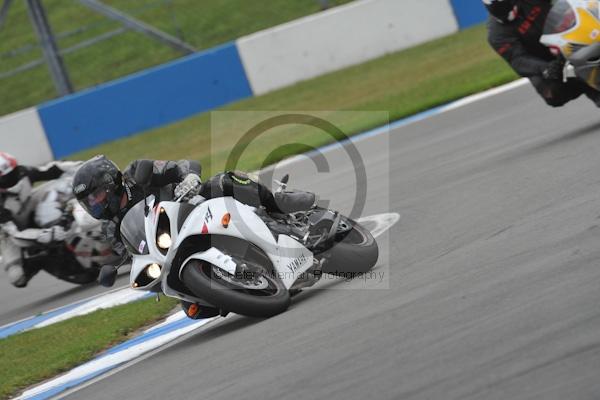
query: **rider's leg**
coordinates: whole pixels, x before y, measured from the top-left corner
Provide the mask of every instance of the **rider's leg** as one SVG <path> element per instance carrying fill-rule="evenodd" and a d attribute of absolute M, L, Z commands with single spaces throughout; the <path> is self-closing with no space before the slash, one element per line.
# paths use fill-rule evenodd
<path fill-rule="evenodd" d="M 203 184 L 201 195 L 206 198 L 210 198 L 224 196 L 231 196 L 241 202 L 255 207 L 264 206 L 268 212 L 286 213 L 307 210 L 311 208 L 315 202 L 315 195 L 307 192 L 283 192 L 274 194 L 264 185 L 253 180 L 244 173 L 236 172 L 226 172 L 213 177 Z"/>
<path fill-rule="evenodd" d="M 274 199 L 279 209 L 286 213 L 290 213 L 309 210 L 316 204 L 316 198 L 315 193 L 299 191 L 284 191 L 274 193 Z"/>

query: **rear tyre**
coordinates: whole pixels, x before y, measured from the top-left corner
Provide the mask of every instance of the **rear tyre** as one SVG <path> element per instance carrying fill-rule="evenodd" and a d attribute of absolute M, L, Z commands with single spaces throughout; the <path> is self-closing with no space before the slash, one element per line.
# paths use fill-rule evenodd
<path fill-rule="evenodd" d="M 191 260 L 183 267 L 182 276 L 183 282 L 195 295 L 220 308 L 232 312 L 250 317 L 267 318 L 283 312 L 290 306 L 290 295 L 282 281 L 269 274 L 260 276 L 266 280 L 266 289 L 246 289 L 235 286 L 220 277 L 215 271 L 216 267 L 210 263 L 198 260 Z"/>
<path fill-rule="evenodd" d="M 353 227 L 344 238 L 336 243 L 329 249 L 321 254 L 329 260 L 324 264 L 322 272 L 334 275 L 342 275 L 346 276 L 354 274 L 358 274 L 367 272 L 376 265 L 378 258 L 378 247 L 377 243 L 369 231 L 361 225 L 350 219 L 344 218 L 343 221 Z"/>

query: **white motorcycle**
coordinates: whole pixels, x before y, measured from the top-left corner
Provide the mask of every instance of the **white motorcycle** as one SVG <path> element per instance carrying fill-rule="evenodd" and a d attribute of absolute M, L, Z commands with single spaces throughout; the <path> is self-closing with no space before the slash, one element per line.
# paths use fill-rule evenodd
<path fill-rule="evenodd" d="M 231 312 L 254 317 L 268 317 L 285 311 L 290 303 L 290 293 L 315 284 L 324 273 L 348 276 L 366 272 L 374 266 L 378 257 L 378 246 L 370 232 L 354 221 L 334 211 L 318 208 L 291 214 L 272 215 L 259 208 L 248 206 L 237 201 L 232 197 L 222 197 L 203 201 L 196 205 L 174 201 L 156 201 L 152 195 L 129 210 L 122 221 L 120 231 L 122 239 L 132 257 L 130 283 L 132 288 L 164 294 L 201 307 L 208 307 L 219 310 L 222 315 Z M 99 280 L 106 286 L 111 286 L 116 275 L 116 267 L 104 266 Z"/>

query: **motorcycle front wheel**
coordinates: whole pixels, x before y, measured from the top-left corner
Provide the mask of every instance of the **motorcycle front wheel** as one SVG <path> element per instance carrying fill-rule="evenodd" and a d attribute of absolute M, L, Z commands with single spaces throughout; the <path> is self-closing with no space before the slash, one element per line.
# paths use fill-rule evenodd
<path fill-rule="evenodd" d="M 191 259 L 183 268 L 182 277 L 184 283 L 195 295 L 224 310 L 251 317 L 267 318 L 286 311 L 290 304 L 290 296 L 289 292 L 281 280 L 270 274 L 261 274 L 256 282 L 250 283 L 237 282 L 232 277 L 215 266 L 205 261 Z"/>

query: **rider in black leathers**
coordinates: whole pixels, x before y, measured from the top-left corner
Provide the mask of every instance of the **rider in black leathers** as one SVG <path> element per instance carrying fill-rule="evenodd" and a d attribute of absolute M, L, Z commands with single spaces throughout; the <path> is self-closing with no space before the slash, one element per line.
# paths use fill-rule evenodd
<path fill-rule="evenodd" d="M 224 196 L 231 196 L 243 203 L 257 207 L 261 206 L 271 213 L 287 213 L 309 209 L 315 202 L 315 194 L 304 192 L 279 192 L 274 194 L 265 186 L 253 180 L 243 173 L 237 172 L 226 172 L 215 175 L 202 185 L 200 177 L 201 168 L 198 162 L 187 160 L 172 161 L 152 160 L 135 160 L 122 173 L 114 163 L 103 156 L 97 156 L 83 163 L 74 176 L 73 185 L 73 192 L 80 203 L 94 218 L 118 223 L 129 209 L 151 193 L 161 200 L 169 200 L 184 196 L 186 200 L 198 195 L 206 199 Z M 141 169 L 152 172 L 140 174 Z"/>
<path fill-rule="evenodd" d="M 497 53 L 503 57 L 520 76 L 528 78 L 536 90 L 549 106 L 559 107 L 583 94 L 590 98 L 596 105 L 600 107 L 600 93 L 579 80 L 574 78 L 563 83 L 563 61 L 554 56 L 547 47 L 541 44 L 539 40 L 543 33 L 544 23 L 552 5 L 551 0 L 482 0 L 490 13 L 488 24 L 488 41 Z"/>

